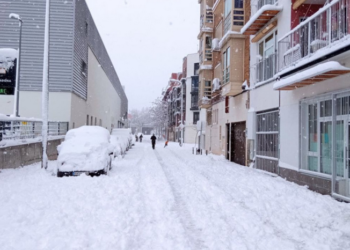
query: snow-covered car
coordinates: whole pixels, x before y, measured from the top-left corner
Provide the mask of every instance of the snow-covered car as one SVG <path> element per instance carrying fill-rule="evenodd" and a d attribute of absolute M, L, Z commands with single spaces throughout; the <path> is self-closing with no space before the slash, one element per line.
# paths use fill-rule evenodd
<path fill-rule="evenodd" d="M 133 141 L 133 136 L 130 129 L 124 129 L 121 128 L 117 129 L 113 129 L 111 135 L 113 135 L 117 136 L 122 139 L 126 141 L 127 141 L 127 151 L 132 147 Z"/>
<path fill-rule="evenodd" d="M 93 176 L 97 176 L 108 173 L 112 166 L 112 157 L 114 148 L 110 143 L 110 136 L 109 131 L 104 128 L 95 126 L 84 126 L 79 128 L 70 130 L 66 135 L 63 143 L 57 147 L 59 155 L 57 161 L 57 177 L 70 176 L 78 176 L 83 173 Z"/>
<path fill-rule="evenodd" d="M 116 158 L 119 156 L 125 157 L 124 156 L 126 153 L 126 149 L 128 145 L 128 143 L 125 139 L 118 137 L 120 136 L 115 135 L 111 135 L 110 138 L 110 142 L 113 147 L 113 157 Z"/>

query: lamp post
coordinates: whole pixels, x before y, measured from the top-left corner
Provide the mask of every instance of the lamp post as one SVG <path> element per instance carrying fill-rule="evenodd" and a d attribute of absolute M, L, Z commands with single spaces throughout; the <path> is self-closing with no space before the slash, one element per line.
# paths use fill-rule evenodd
<path fill-rule="evenodd" d="M 43 76 L 42 93 L 42 145 L 43 149 L 42 164 L 42 168 L 43 168 L 47 169 L 48 165 L 47 149 L 48 133 L 48 104 L 49 92 L 48 94 L 49 77 L 48 73 L 49 67 L 49 20 L 50 16 L 49 12 L 50 8 L 50 0 L 46 0 L 46 4 L 45 27 L 44 50 Z"/>
<path fill-rule="evenodd" d="M 16 80 L 15 95 L 14 110 L 14 114 L 17 118 L 19 115 L 19 95 L 20 77 L 20 71 L 21 59 L 21 55 L 22 47 L 21 49 L 22 39 L 22 26 L 23 22 L 19 15 L 17 14 L 11 13 L 9 16 L 10 19 L 15 19 L 19 21 L 20 34 L 19 35 L 19 43 L 18 52 L 17 65 L 16 76 L 17 82 Z"/>

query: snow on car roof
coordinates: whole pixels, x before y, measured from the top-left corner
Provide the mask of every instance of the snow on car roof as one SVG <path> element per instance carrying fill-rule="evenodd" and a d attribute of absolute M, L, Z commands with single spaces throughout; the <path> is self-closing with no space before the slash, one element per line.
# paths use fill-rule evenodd
<path fill-rule="evenodd" d="M 86 153 L 103 144 L 108 144 L 109 142 L 110 135 L 108 130 L 104 128 L 95 126 L 84 126 L 79 128 L 70 130 L 65 137 L 65 141 L 58 147 L 59 153 L 60 155 L 64 154 L 81 153 Z"/>

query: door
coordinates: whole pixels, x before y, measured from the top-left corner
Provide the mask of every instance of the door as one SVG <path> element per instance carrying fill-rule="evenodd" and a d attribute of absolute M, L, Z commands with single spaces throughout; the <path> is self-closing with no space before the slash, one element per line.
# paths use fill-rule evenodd
<path fill-rule="evenodd" d="M 245 133 L 246 129 L 246 124 L 245 122 L 241 122 L 239 123 L 235 123 L 231 124 L 231 161 L 241 165 L 245 166 L 246 162 L 246 152 L 245 154 L 246 148 L 246 137 Z"/>
<path fill-rule="evenodd" d="M 230 160 L 230 125 L 228 124 L 226 124 L 226 159 L 229 160 Z"/>

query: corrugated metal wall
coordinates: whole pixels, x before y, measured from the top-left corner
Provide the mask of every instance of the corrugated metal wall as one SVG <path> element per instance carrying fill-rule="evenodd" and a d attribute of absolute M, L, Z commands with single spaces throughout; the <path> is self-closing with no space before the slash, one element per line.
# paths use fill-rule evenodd
<path fill-rule="evenodd" d="M 10 13 L 15 13 L 20 15 L 23 21 L 22 46 L 21 84 L 20 89 L 26 91 L 42 91 L 43 53 L 45 22 L 45 5 L 46 1 L 40 0 L 20 1 L 22 0 L 0 0 L 0 48 L 18 48 L 19 30 L 18 21 L 8 18 Z M 73 48 L 72 44 L 73 38 L 74 9 L 73 0 L 51 0 L 51 4 L 50 9 L 51 13 L 50 22 L 50 91 L 71 91 L 72 87 L 72 56 Z"/>
<path fill-rule="evenodd" d="M 50 91 L 71 91 L 84 99 L 87 99 L 87 75 L 85 78 L 82 73 L 82 60 L 88 65 L 88 46 L 91 48 L 118 94 L 122 100 L 121 113 L 124 114 L 128 111 L 128 101 L 125 93 L 95 24 L 85 1 L 83 0 L 50 0 L 51 4 L 50 9 L 50 72 Z M 0 0 L 0 48 L 18 48 L 19 30 L 18 21 L 8 18 L 10 13 L 15 13 L 20 15 L 23 20 L 22 50 L 21 83 L 20 89 L 26 91 L 41 91 L 42 87 L 43 54 L 45 19 L 45 5 L 46 1 L 42 0 Z"/>

